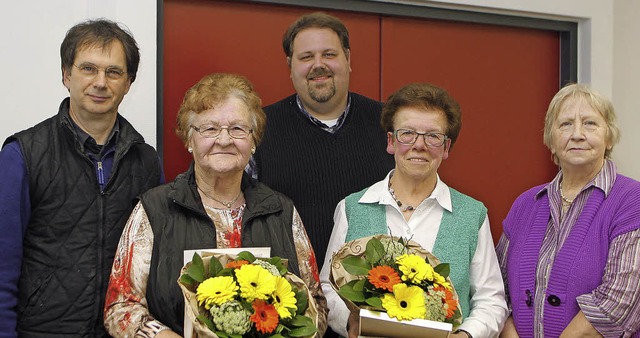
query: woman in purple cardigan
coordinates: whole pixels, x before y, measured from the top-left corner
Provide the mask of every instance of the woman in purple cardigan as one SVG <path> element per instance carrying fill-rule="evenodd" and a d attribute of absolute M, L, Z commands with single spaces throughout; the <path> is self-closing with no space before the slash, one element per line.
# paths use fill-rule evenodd
<path fill-rule="evenodd" d="M 614 163 L 609 159 L 613 147 L 620 139 L 614 110 L 610 101 L 583 85 L 573 84 L 562 88 L 552 99 L 545 118 L 544 141 L 560 171 L 551 182 L 528 190 L 517 198 L 503 224 L 504 232 L 497 247 L 497 251 L 507 289 L 507 299 L 512 312 L 500 337 L 640 337 L 640 206 L 640 182 L 618 174 Z"/>

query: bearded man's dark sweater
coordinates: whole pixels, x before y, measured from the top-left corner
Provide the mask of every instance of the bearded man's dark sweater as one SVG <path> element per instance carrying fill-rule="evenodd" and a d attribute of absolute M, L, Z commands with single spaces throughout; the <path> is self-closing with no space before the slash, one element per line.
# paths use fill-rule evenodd
<path fill-rule="evenodd" d="M 265 133 L 254 157 L 259 180 L 292 199 L 304 223 L 307 232 L 316 254 L 319 268 L 323 265 L 327 246 L 333 226 L 333 214 L 338 202 L 350 194 L 361 190 L 384 178 L 387 173 L 394 167 L 394 158 L 386 152 L 386 135 L 380 124 L 381 103 L 358 94 L 350 93 L 351 101 L 350 108 L 343 125 L 333 133 L 329 133 L 310 121 L 300 110 L 296 102 L 295 94 L 264 108 L 267 118 L 267 123 Z"/>

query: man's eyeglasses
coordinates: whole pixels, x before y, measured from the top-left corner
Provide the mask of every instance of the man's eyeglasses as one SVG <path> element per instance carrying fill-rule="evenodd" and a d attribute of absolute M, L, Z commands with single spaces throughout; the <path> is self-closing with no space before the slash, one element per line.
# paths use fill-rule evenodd
<path fill-rule="evenodd" d="M 243 139 L 253 132 L 253 130 L 246 126 L 238 125 L 230 126 L 226 126 L 204 125 L 199 127 L 191 126 L 191 128 L 198 132 L 202 137 L 207 138 L 214 138 L 218 137 L 221 133 L 223 129 L 226 129 L 230 137 L 236 139 Z"/>
<path fill-rule="evenodd" d="M 122 78 L 127 72 L 119 68 L 115 67 L 100 68 L 95 65 L 86 63 L 79 65 L 74 65 L 80 72 L 80 73 L 88 78 L 92 78 L 98 75 L 99 71 L 104 71 L 106 78 L 113 80 L 118 80 Z"/>
<path fill-rule="evenodd" d="M 399 129 L 394 131 L 394 135 L 399 143 L 407 145 L 411 145 L 415 143 L 420 135 L 423 136 L 425 144 L 430 147 L 440 147 L 445 143 L 448 138 L 445 134 L 440 133 L 430 132 L 420 133 L 416 131 L 407 129 Z"/>

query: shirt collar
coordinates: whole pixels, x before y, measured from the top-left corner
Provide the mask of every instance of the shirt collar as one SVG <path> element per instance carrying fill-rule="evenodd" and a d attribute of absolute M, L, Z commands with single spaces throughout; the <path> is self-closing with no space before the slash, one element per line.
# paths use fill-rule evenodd
<path fill-rule="evenodd" d="M 610 192 L 616 179 L 617 167 L 614 162 L 606 158 L 603 166 L 596 176 L 589 182 L 585 186 L 582 190 L 585 190 L 592 186 L 601 190 L 604 192 L 606 198 Z M 560 184 L 562 181 L 563 173 L 561 169 L 553 180 L 548 184 L 546 185 L 536 193 L 536 199 L 540 198 L 544 194 L 549 192 L 549 190 L 555 191 L 559 191 Z"/>
<path fill-rule="evenodd" d="M 310 114 L 306 109 L 302 103 L 300 99 L 299 95 L 296 95 L 296 102 L 301 112 L 314 124 L 324 130 L 330 133 L 334 133 L 342 127 L 350 109 L 351 100 L 351 96 L 349 93 L 348 97 L 347 104 L 344 111 L 340 116 L 334 126 L 330 127 L 325 124 L 321 121 Z"/>
<path fill-rule="evenodd" d="M 361 203 L 377 203 L 387 205 L 396 205 L 395 201 L 389 192 L 388 188 L 389 178 L 395 169 L 388 173 L 384 180 L 372 185 L 363 195 L 358 202 Z M 448 186 L 437 176 L 437 183 L 431 195 L 424 200 L 435 199 L 440 206 L 450 212 L 452 212 L 452 207 L 450 191 Z"/>
<path fill-rule="evenodd" d="M 91 149 L 97 146 L 96 140 L 87 133 L 70 117 L 68 118 L 72 123 L 80 144 L 82 144 L 85 152 L 89 152 L 94 153 Z M 101 148 L 100 154 L 104 151 L 105 147 L 106 148 L 116 141 L 116 136 L 119 132 L 119 121 L 117 118 L 114 126 L 111 131 L 106 143 Z M 88 145 L 92 144 L 96 146 Z"/>

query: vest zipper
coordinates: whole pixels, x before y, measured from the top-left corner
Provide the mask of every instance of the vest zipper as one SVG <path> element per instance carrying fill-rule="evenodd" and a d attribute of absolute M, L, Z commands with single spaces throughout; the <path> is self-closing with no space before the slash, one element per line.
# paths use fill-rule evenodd
<path fill-rule="evenodd" d="M 100 188 L 100 191 L 103 192 L 104 190 L 105 181 L 104 180 L 104 172 L 102 164 L 102 161 L 98 161 L 97 164 L 98 179 Z"/>

